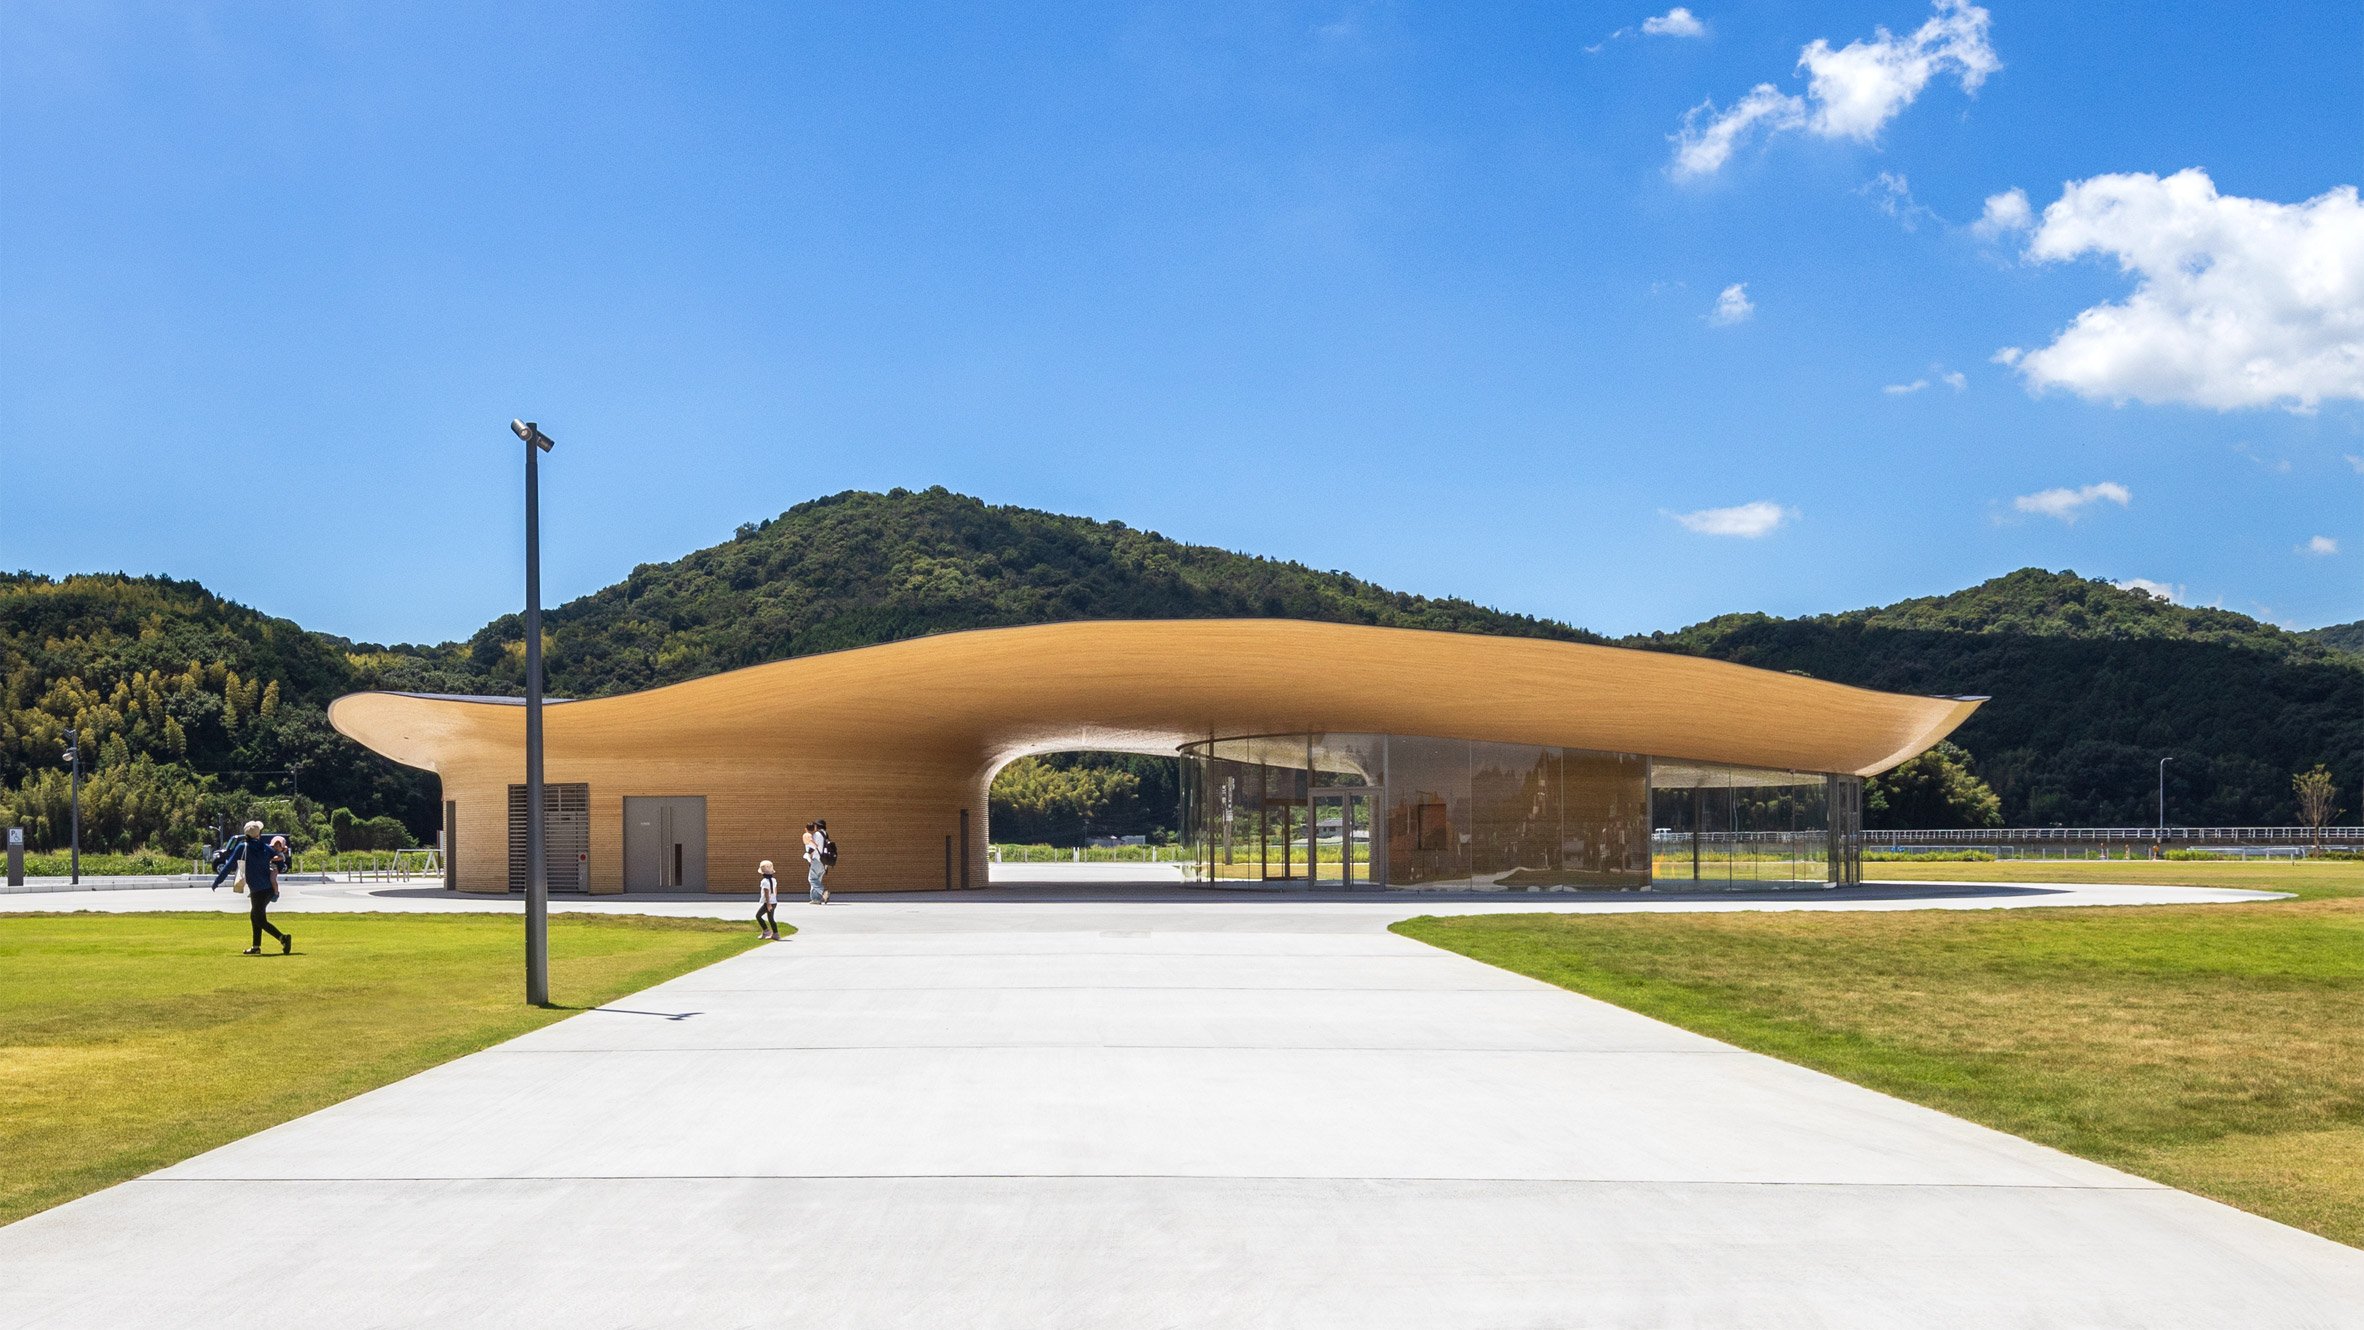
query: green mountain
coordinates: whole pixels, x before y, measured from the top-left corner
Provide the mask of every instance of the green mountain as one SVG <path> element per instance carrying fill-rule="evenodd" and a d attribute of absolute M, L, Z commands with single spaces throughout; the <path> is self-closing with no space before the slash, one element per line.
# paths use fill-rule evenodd
<path fill-rule="evenodd" d="M 1077 619 L 1279 617 L 1591 641 L 1605 639 L 1554 621 L 1493 611 L 1467 601 L 1407 596 L 1340 573 L 1173 541 L 1126 525 L 999 506 L 936 488 L 925 491 L 847 492 L 802 504 L 770 520 L 741 527 L 734 539 L 669 563 L 639 566 L 622 582 L 544 614 L 549 687 L 561 695 L 586 696 L 644 688 L 762 662 L 946 631 Z M 509 615 L 480 631 L 466 647 L 469 667 L 514 691 L 522 690 L 522 624 Z"/>
<path fill-rule="evenodd" d="M 1621 644 L 1684 652 L 1903 692 L 1992 696 L 1957 736 L 2013 824 L 2146 824 L 2154 815 L 2158 758 L 2167 756 L 2169 819 L 2220 824 L 2292 821 L 2289 774 L 2324 761 L 2354 797 L 2364 779 L 2364 656 L 2227 611 L 2185 608 L 2070 573 L 2025 569 L 1959 592 L 1846 613 L 1791 619 L 1736 614 Z M 1345 574 L 1177 542 L 1125 526 L 984 503 L 940 489 L 818 498 L 674 562 L 641 566 L 616 584 L 545 615 L 552 692 L 573 697 L 624 692 L 771 660 L 958 629 L 1090 618 L 1284 617 L 1593 641 L 1605 639 L 1554 621 L 1391 591 Z M 434 781 L 368 754 L 326 726 L 326 702 L 353 689 L 518 693 L 523 680 L 520 623 L 509 615 L 462 642 L 429 647 L 359 645 L 234 605 L 189 582 L 107 575 L 52 578 L 0 574 L 0 819 L 24 820 L 49 844 L 62 795 L 58 736 L 78 722 L 93 770 L 93 846 L 181 845 L 213 819 L 300 786 L 298 822 L 325 827 L 334 807 L 399 818 L 423 838 L 436 826 Z M 1132 767 L 1139 814 L 1166 799 L 1160 771 Z M 1124 804 L 1108 780 L 1039 776 L 1038 785 L 1082 788 Z M 1054 757 L 1053 771 L 1095 764 Z"/>
<path fill-rule="evenodd" d="M 1902 692 L 1990 695 L 1990 701 L 1954 736 L 2001 798 L 2012 825 L 2146 825 L 2157 817 L 2158 761 L 2165 756 L 2168 820 L 2220 824 L 2287 823 L 2294 819 L 2290 774 L 2324 761 L 2353 795 L 2364 775 L 2364 659 L 2231 611 L 2183 607 L 2071 573 L 2024 569 L 1959 592 L 1847 613 L 1791 619 L 1739 614 L 1628 642 Z"/>
<path fill-rule="evenodd" d="M 2299 635 L 2333 648 L 2345 651 L 2364 654 L 2364 620 L 2301 631 Z"/>
<path fill-rule="evenodd" d="M 64 845 L 69 781 L 61 759 L 65 729 L 76 726 L 89 777 L 84 790 L 84 846 L 97 851 L 147 846 L 182 853 L 221 817 L 243 820 L 260 799 L 296 799 L 270 815 L 275 827 L 325 826 L 334 807 L 398 817 L 414 829 L 435 825 L 437 793 L 432 777 L 388 764 L 336 734 L 325 720 L 326 703 L 358 687 L 449 688 L 469 681 L 434 664 L 430 653 L 360 647 L 223 600 L 190 581 L 108 574 L 51 577 L 0 573 L 0 822 L 25 826 L 35 847 Z"/>

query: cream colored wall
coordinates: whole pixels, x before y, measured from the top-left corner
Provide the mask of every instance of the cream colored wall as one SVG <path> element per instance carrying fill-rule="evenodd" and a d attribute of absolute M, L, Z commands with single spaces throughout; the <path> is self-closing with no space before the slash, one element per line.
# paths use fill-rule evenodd
<path fill-rule="evenodd" d="M 832 891 L 941 890 L 946 884 L 944 837 L 953 836 L 957 854 L 960 809 L 970 809 L 969 868 L 971 886 L 985 885 L 987 833 L 983 758 L 928 752 L 816 754 L 766 761 L 718 753 L 572 758 L 553 746 L 545 758 L 545 778 L 550 784 L 588 783 L 590 800 L 590 890 L 596 895 L 623 891 L 623 800 L 628 796 L 702 796 L 706 799 L 707 889 L 712 894 L 753 894 L 758 861 L 772 858 L 786 894 L 800 891 L 805 877 L 798 842 L 805 821 L 825 817 L 844 857 L 829 878 Z M 506 892 L 508 858 L 507 789 L 523 775 L 504 765 L 451 772 L 444 777 L 444 797 L 456 803 L 457 885 L 466 892 Z"/>

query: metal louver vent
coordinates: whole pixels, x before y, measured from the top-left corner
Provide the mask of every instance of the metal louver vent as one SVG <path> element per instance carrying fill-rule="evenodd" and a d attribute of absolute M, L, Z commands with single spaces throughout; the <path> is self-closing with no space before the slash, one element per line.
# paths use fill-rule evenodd
<path fill-rule="evenodd" d="M 587 890 L 587 857 L 590 825 L 588 783 L 544 785 L 545 858 L 549 889 L 554 892 L 579 892 Z M 508 786 L 509 892 L 525 892 L 528 878 L 527 851 L 526 787 L 521 783 Z"/>

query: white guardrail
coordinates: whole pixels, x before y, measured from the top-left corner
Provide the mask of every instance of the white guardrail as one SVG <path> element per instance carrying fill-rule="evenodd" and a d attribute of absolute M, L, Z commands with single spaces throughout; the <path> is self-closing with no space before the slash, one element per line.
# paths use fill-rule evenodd
<path fill-rule="evenodd" d="M 2070 827 L 1939 830 L 1866 830 L 1860 834 L 1864 846 L 1913 845 L 1979 846 L 2062 843 L 2147 844 L 2247 846 L 2296 846 L 2320 843 L 2343 847 L 2364 846 L 2364 826 L 2329 826 L 2319 829 L 2299 826 L 2228 827 L 2171 826 L 2119 828 Z"/>

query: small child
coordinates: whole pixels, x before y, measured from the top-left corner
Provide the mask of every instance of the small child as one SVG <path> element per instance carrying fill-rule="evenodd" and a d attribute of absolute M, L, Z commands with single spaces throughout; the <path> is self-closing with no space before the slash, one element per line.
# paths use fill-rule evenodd
<path fill-rule="evenodd" d="M 777 881 L 773 862 L 766 859 L 759 862 L 758 890 L 759 907 L 755 915 L 761 937 L 771 940 L 779 940 L 776 921 Z"/>

